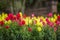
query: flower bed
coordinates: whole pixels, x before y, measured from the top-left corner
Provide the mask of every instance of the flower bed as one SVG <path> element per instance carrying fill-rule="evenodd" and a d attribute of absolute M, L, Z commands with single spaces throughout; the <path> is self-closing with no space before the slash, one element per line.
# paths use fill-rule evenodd
<path fill-rule="evenodd" d="M 59 39 L 59 34 L 60 36 L 59 31 L 60 33 L 59 29 L 60 31 L 60 26 L 59 28 L 60 24 L 60 15 L 58 15 L 54 14 L 54 15 L 51 13 L 49 13 L 47 17 L 40 16 L 36 17 L 35 17 L 33 13 L 31 17 L 24 15 L 26 14 L 22 15 L 21 11 L 20 13 L 16 14 L 17 15 L 9 14 L 4 14 L 3 12 L 1 16 L 0 14 L 0 40 L 55 40 Z"/>

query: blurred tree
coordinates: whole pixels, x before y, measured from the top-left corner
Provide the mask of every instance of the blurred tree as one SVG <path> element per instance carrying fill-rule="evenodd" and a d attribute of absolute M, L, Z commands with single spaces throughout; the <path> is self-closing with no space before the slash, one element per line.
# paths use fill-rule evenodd
<path fill-rule="evenodd" d="M 0 3 L 0 11 L 4 11 L 6 8 L 10 6 L 8 1 L 6 0 L 1 0 Z"/>
<path fill-rule="evenodd" d="M 39 0 L 0 0 L 0 10 L 6 10 L 6 8 L 10 7 L 12 3 L 12 8 L 14 9 L 12 9 L 14 13 L 15 8 L 14 10 L 15 6 L 15 4 L 14 4 L 16 1 L 20 1 L 21 3 L 21 11 L 24 13 L 26 7 L 27 9 L 26 4 L 28 7 L 33 6 L 33 4 L 37 1 L 41 1 Z M 17 3 L 18 3 L 19 2 L 17 2 Z M 10 5 L 10 3 L 11 3 L 11 4 Z M 19 5 L 18 4 L 18 6 L 19 6 Z"/>
<path fill-rule="evenodd" d="M 26 8 L 33 8 L 33 7 L 35 4 L 36 0 L 26 0 L 26 4 L 25 2 Z"/>
<path fill-rule="evenodd" d="M 60 1 L 58 0 L 58 2 L 57 9 L 60 14 Z"/>

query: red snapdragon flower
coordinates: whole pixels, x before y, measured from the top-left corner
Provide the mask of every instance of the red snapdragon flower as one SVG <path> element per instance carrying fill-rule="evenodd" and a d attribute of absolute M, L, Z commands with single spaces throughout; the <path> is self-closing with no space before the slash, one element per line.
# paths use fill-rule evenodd
<path fill-rule="evenodd" d="M 3 26 L 4 24 L 4 22 L 2 21 L 0 21 L 0 25 Z"/>
<path fill-rule="evenodd" d="M 8 17 L 5 18 L 6 22 L 7 21 L 11 19 Z"/>
<path fill-rule="evenodd" d="M 46 18 L 46 19 L 47 24 L 51 23 L 50 22 L 48 18 Z"/>
<path fill-rule="evenodd" d="M 13 20 L 14 16 L 13 14 L 8 14 L 8 17 L 11 19 L 9 20 Z"/>
<path fill-rule="evenodd" d="M 21 19 L 19 18 L 21 17 L 19 13 L 17 14 L 16 15 L 17 19 Z"/>
<path fill-rule="evenodd" d="M 25 24 L 25 21 L 23 20 L 19 22 L 19 25 L 22 26 Z"/>
<path fill-rule="evenodd" d="M 25 23 L 25 21 L 23 19 L 22 22 L 23 26 Z"/>
<path fill-rule="evenodd" d="M 16 20 L 18 18 L 15 16 L 13 16 L 13 20 Z"/>
<path fill-rule="evenodd" d="M 60 24 L 60 21 L 56 20 L 55 22 L 57 26 L 58 25 Z"/>
<path fill-rule="evenodd" d="M 58 17 L 57 15 L 57 20 L 60 21 L 60 14 Z"/>
<path fill-rule="evenodd" d="M 28 30 L 30 33 L 32 30 L 32 28 L 29 27 Z"/>
<path fill-rule="evenodd" d="M 54 23 L 49 21 L 49 19 L 47 17 L 46 20 L 47 24 L 51 26 L 52 28 L 54 25 Z"/>
<path fill-rule="evenodd" d="M 5 26 L 6 29 L 10 28 L 8 27 L 10 26 Z"/>

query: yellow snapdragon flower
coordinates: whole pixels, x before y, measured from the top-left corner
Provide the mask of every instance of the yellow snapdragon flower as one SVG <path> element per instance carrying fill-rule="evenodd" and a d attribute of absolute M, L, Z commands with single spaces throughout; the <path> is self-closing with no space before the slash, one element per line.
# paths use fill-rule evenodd
<path fill-rule="evenodd" d="M 29 24 L 32 24 L 32 19 L 30 19 L 29 22 Z"/>
<path fill-rule="evenodd" d="M 11 20 L 7 20 L 9 21 L 5 21 L 5 24 L 11 24 Z"/>
<path fill-rule="evenodd" d="M 24 19 L 26 23 L 26 25 L 30 24 L 28 23 L 30 19 L 29 17 L 26 17 L 26 19 Z"/>
<path fill-rule="evenodd" d="M 0 15 L 3 16 L 4 16 L 4 12 Z"/>
<path fill-rule="evenodd" d="M 44 17 L 42 15 L 40 18 L 44 19 Z"/>
<path fill-rule="evenodd" d="M 37 31 L 41 32 L 40 31 L 43 29 L 41 27 L 37 27 Z"/>
<path fill-rule="evenodd" d="M 22 18 L 22 12 L 19 13 Z"/>
<path fill-rule="evenodd" d="M 54 13 L 54 18 L 57 19 L 57 15 L 55 14 Z"/>
<path fill-rule="evenodd" d="M 37 19 L 35 16 L 33 18 L 34 20 Z"/>
<path fill-rule="evenodd" d="M 5 19 L 8 15 L 6 14 L 4 15 Z"/>
<path fill-rule="evenodd" d="M 49 19 L 51 20 L 49 21 L 54 22 L 55 21 L 53 17 Z"/>
<path fill-rule="evenodd" d="M 37 24 L 35 25 L 42 27 L 43 26 L 42 22 L 37 21 Z"/>
<path fill-rule="evenodd" d="M 7 14 L 2 13 L 2 15 L 0 15 L 0 20 L 5 20 L 5 19 L 7 16 Z"/>
<path fill-rule="evenodd" d="M 2 21 L 1 16 L 0 14 L 0 21 Z"/>

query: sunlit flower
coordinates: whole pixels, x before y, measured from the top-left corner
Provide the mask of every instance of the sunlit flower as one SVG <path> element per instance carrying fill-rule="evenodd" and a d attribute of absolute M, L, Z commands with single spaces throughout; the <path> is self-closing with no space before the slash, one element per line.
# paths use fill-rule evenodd
<path fill-rule="evenodd" d="M 23 16 L 21 11 L 20 13 L 19 11 L 20 16 L 22 17 Z"/>
<path fill-rule="evenodd" d="M 36 20 L 37 19 L 34 15 L 33 19 Z"/>
<path fill-rule="evenodd" d="M 9 21 L 5 21 L 5 24 L 11 24 L 12 23 L 11 20 L 7 20 Z"/>
<path fill-rule="evenodd" d="M 43 26 L 42 22 L 37 21 L 37 24 L 35 25 L 40 26 L 42 27 Z"/>
<path fill-rule="evenodd" d="M 5 14 L 4 17 L 6 18 L 8 15 L 9 14 Z"/>
<path fill-rule="evenodd" d="M 29 23 L 30 18 L 28 17 L 27 16 L 25 20 L 26 24 L 27 26 Z"/>
<path fill-rule="evenodd" d="M 51 23 L 52 22 L 55 22 L 56 21 L 55 18 L 51 17 L 53 18 L 50 18 Z"/>
<path fill-rule="evenodd" d="M 57 15 L 55 14 L 54 13 L 54 18 L 57 19 Z"/>
<path fill-rule="evenodd" d="M 1 20 L 5 20 L 3 15 L 1 18 Z"/>
<path fill-rule="evenodd" d="M 41 27 L 37 27 L 37 31 L 41 32 L 40 31 L 43 29 Z"/>

